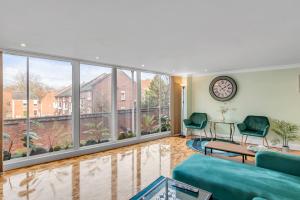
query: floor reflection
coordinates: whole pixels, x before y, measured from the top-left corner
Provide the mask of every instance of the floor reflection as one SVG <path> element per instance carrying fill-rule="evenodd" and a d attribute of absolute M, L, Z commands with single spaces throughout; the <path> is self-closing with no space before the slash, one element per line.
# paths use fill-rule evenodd
<path fill-rule="evenodd" d="M 179 162 L 194 152 L 186 148 L 185 144 L 186 140 L 178 138 L 173 137 L 117 149 L 99 153 L 51 163 L 7 172 L 1 178 L 1 196 L 6 200 L 24 199 L 29 200 L 37 199 L 42 200 L 47 199 L 51 200 L 55 199 L 62 200 L 68 199 L 99 200 L 124 200 L 128 199 L 161 175 L 167 176 L 171 176 L 172 168 Z"/>

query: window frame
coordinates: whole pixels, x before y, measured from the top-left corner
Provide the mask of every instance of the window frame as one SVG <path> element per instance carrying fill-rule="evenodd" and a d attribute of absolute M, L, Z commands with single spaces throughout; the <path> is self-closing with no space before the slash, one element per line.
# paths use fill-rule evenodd
<path fill-rule="evenodd" d="M 65 150 L 32 156 L 30 156 L 4 161 L 4 171 L 32 165 L 47 162 L 93 153 L 105 150 L 152 140 L 164 137 L 170 135 L 171 131 L 161 132 L 141 137 L 140 117 L 141 105 L 141 72 L 152 73 L 160 75 L 166 75 L 170 77 L 170 74 L 147 70 L 142 70 L 137 68 L 117 65 L 103 63 L 77 59 L 50 55 L 13 50 L 7 50 L 3 49 L 3 54 L 7 54 L 27 57 L 27 61 L 28 63 L 29 57 L 36 58 L 53 60 L 57 61 L 70 62 L 72 66 L 72 103 L 71 107 L 72 111 L 72 137 L 73 147 L 69 149 Z M 111 127 L 112 141 L 100 144 L 88 146 L 80 147 L 80 75 L 80 64 L 84 64 L 102 67 L 112 68 L 111 88 L 112 102 L 111 116 L 112 114 Z M 136 124 L 136 137 L 120 140 L 117 139 L 117 84 L 117 69 L 122 70 L 136 71 L 137 87 L 136 118 L 134 123 Z M 29 103 L 27 103 L 26 107 L 29 107 Z M 29 115 L 29 111 L 25 114 Z M 29 62 L 26 67 L 29 67 Z M 29 100 L 29 94 L 27 98 Z M 169 116 L 170 114 L 170 108 L 169 110 Z M 169 86 L 171 89 L 171 84 Z"/>

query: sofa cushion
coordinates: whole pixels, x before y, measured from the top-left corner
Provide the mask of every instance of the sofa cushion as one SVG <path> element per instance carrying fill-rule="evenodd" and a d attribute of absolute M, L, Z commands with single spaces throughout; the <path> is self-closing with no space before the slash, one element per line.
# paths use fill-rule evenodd
<path fill-rule="evenodd" d="M 177 166 L 173 171 L 173 178 L 186 183 L 213 193 L 214 198 L 220 200 L 231 200 L 235 199 L 244 200 L 250 200 L 255 197 L 261 197 L 270 200 L 293 200 L 299 198 L 300 194 L 300 177 L 295 176 L 254 166 L 235 162 L 197 154 L 190 157 L 182 163 Z"/>

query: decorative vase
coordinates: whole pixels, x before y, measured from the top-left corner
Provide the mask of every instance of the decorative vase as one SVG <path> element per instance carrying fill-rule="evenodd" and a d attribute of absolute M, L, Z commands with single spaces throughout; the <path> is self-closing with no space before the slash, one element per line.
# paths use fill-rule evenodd
<path fill-rule="evenodd" d="M 225 114 L 223 113 L 221 113 L 221 121 L 224 122 L 225 120 Z"/>
<path fill-rule="evenodd" d="M 282 148 L 282 152 L 285 153 L 289 152 L 289 146 L 283 146 Z"/>

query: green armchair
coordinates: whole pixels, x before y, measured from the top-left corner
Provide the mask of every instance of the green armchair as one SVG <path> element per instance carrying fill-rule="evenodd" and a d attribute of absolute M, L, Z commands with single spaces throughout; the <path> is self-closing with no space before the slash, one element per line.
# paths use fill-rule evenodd
<path fill-rule="evenodd" d="M 196 129 L 197 130 L 203 130 L 205 134 L 206 138 L 207 136 L 205 128 L 207 124 L 208 120 L 207 119 L 207 114 L 205 113 L 195 113 L 197 112 L 193 113 L 192 114 L 189 118 L 190 119 L 184 119 L 183 121 L 186 128 L 192 130 Z"/>
<path fill-rule="evenodd" d="M 265 140 L 267 145 L 269 148 L 268 142 L 266 138 L 267 135 L 270 127 L 270 123 L 267 117 L 263 116 L 247 116 L 243 123 L 237 124 L 237 127 L 242 135 L 242 139 L 241 143 L 246 143 L 248 135 L 249 136 L 259 137 L 263 138 L 263 146 L 264 144 Z M 246 136 L 246 140 L 244 142 L 243 139 L 244 134 Z"/>

